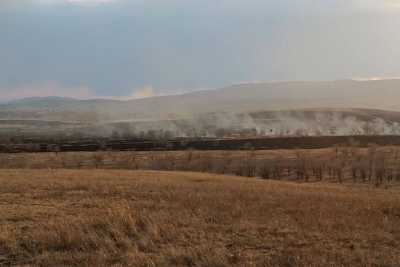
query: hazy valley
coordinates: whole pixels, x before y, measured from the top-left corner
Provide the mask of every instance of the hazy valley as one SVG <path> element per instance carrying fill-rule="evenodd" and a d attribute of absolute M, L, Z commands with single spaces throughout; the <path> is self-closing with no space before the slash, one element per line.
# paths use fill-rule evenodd
<path fill-rule="evenodd" d="M 267 136 L 322 135 L 399 134 L 400 108 L 396 100 L 400 98 L 400 80 L 362 81 L 346 80 L 329 82 L 286 82 L 243 84 L 215 90 L 197 92 L 180 95 L 164 96 L 124 101 L 100 99 L 86 100 L 52 97 L 23 99 L 0 105 L 0 129 L 1 133 L 38 134 L 45 132 L 48 134 L 85 135 L 124 137 L 143 135 L 151 131 L 153 135 L 176 137 L 204 137 L 252 135 Z"/>

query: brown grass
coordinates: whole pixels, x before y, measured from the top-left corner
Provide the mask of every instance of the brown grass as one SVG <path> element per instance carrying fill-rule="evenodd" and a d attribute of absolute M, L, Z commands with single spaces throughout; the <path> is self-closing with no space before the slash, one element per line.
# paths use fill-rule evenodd
<path fill-rule="evenodd" d="M 371 184 L 384 187 L 400 185 L 400 147 L 379 147 L 371 144 L 369 148 L 349 147 L 337 147 L 326 149 L 304 150 L 279 150 L 257 151 L 253 150 L 241 151 L 198 151 L 190 150 L 186 151 L 120 152 L 82 152 L 60 153 L 40 153 L 0 154 L 0 168 L 5 169 L 15 168 L 34 169 L 120 169 L 139 170 L 190 171 L 204 172 L 222 174 L 230 174 L 247 177 L 260 177 L 265 179 L 286 180 L 309 182 L 321 181 L 339 183 Z"/>
<path fill-rule="evenodd" d="M 0 175 L 0 265 L 41 266 L 311 266 L 400 266 L 400 192 L 395 188 L 385 190 L 367 185 L 352 186 L 317 183 L 302 184 L 196 173 L 171 172 L 97 170 L 3 170 Z"/>

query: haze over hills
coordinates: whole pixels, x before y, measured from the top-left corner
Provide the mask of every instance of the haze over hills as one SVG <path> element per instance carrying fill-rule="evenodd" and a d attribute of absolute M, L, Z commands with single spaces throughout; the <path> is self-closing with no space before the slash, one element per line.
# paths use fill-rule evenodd
<path fill-rule="evenodd" d="M 53 97 L 41 97 L 21 99 L 0 105 L 0 133 L 8 135 L 18 134 L 27 136 L 36 134 L 71 135 L 78 133 L 86 135 L 117 136 L 130 136 L 148 133 L 152 136 L 215 136 L 236 135 L 341 135 L 368 134 L 400 134 L 400 80 L 358 81 L 344 80 L 327 82 L 277 82 L 242 84 L 215 90 L 201 91 L 179 95 L 163 96 L 123 101 L 108 99 L 97 99 L 79 100 L 71 98 Z"/>
<path fill-rule="evenodd" d="M 123 101 L 117 100 L 101 99 L 78 100 L 70 98 L 50 97 L 22 99 L 0 105 L 0 119 L 24 119 L 103 122 L 108 121 L 139 120 L 158 120 L 184 118 L 196 115 L 217 112 L 231 112 L 238 113 L 271 110 L 290 110 L 316 108 L 368 108 L 390 110 L 396 111 L 400 109 L 400 80 L 355 81 L 350 79 L 340 81 L 318 82 L 281 82 L 255 83 L 235 85 L 215 90 L 201 91 L 179 95 L 163 96 Z"/>

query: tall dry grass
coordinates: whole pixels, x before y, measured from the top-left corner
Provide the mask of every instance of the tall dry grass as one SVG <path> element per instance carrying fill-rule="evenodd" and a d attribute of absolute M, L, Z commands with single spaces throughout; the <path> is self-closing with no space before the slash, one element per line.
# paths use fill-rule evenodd
<path fill-rule="evenodd" d="M 3 170 L 0 175 L 0 265 L 39 266 L 398 266 L 400 262 L 400 194 L 396 188 L 386 190 L 369 186 L 336 185 L 321 183 L 300 184 L 197 173 L 136 171 L 90 170 Z"/>

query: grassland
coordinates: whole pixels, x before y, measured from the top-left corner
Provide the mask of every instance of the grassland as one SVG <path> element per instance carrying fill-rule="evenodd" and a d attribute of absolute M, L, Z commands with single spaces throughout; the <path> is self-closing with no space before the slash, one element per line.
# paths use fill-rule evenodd
<path fill-rule="evenodd" d="M 303 183 L 276 181 L 201 173 L 112 170 L 14 170 L 0 171 L 0 265 L 39 266 L 312 266 L 400 266 L 400 191 L 396 187 L 385 189 L 367 185 L 348 185 L 328 184 L 323 182 Z"/>
<path fill-rule="evenodd" d="M 234 175 L 246 177 L 260 177 L 264 179 L 284 180 L 288 181 L 319 182 L 365 184 L 370 184 L 383 187 L 400 186 L 400 146 L 379 146 L 371 144 L 367 149 L 355 146 L 337 147 L 322 149 L 256 150 L 224 151 L 198 151 L 194 150 L 178 151 L 163 151 L 141 152 L 130 151 L 120 152 L 111 151 L 105 152 L 67 152 L 0 154 L 0 169 L 115 169 L 138 170 L 187 171 Z"/>

